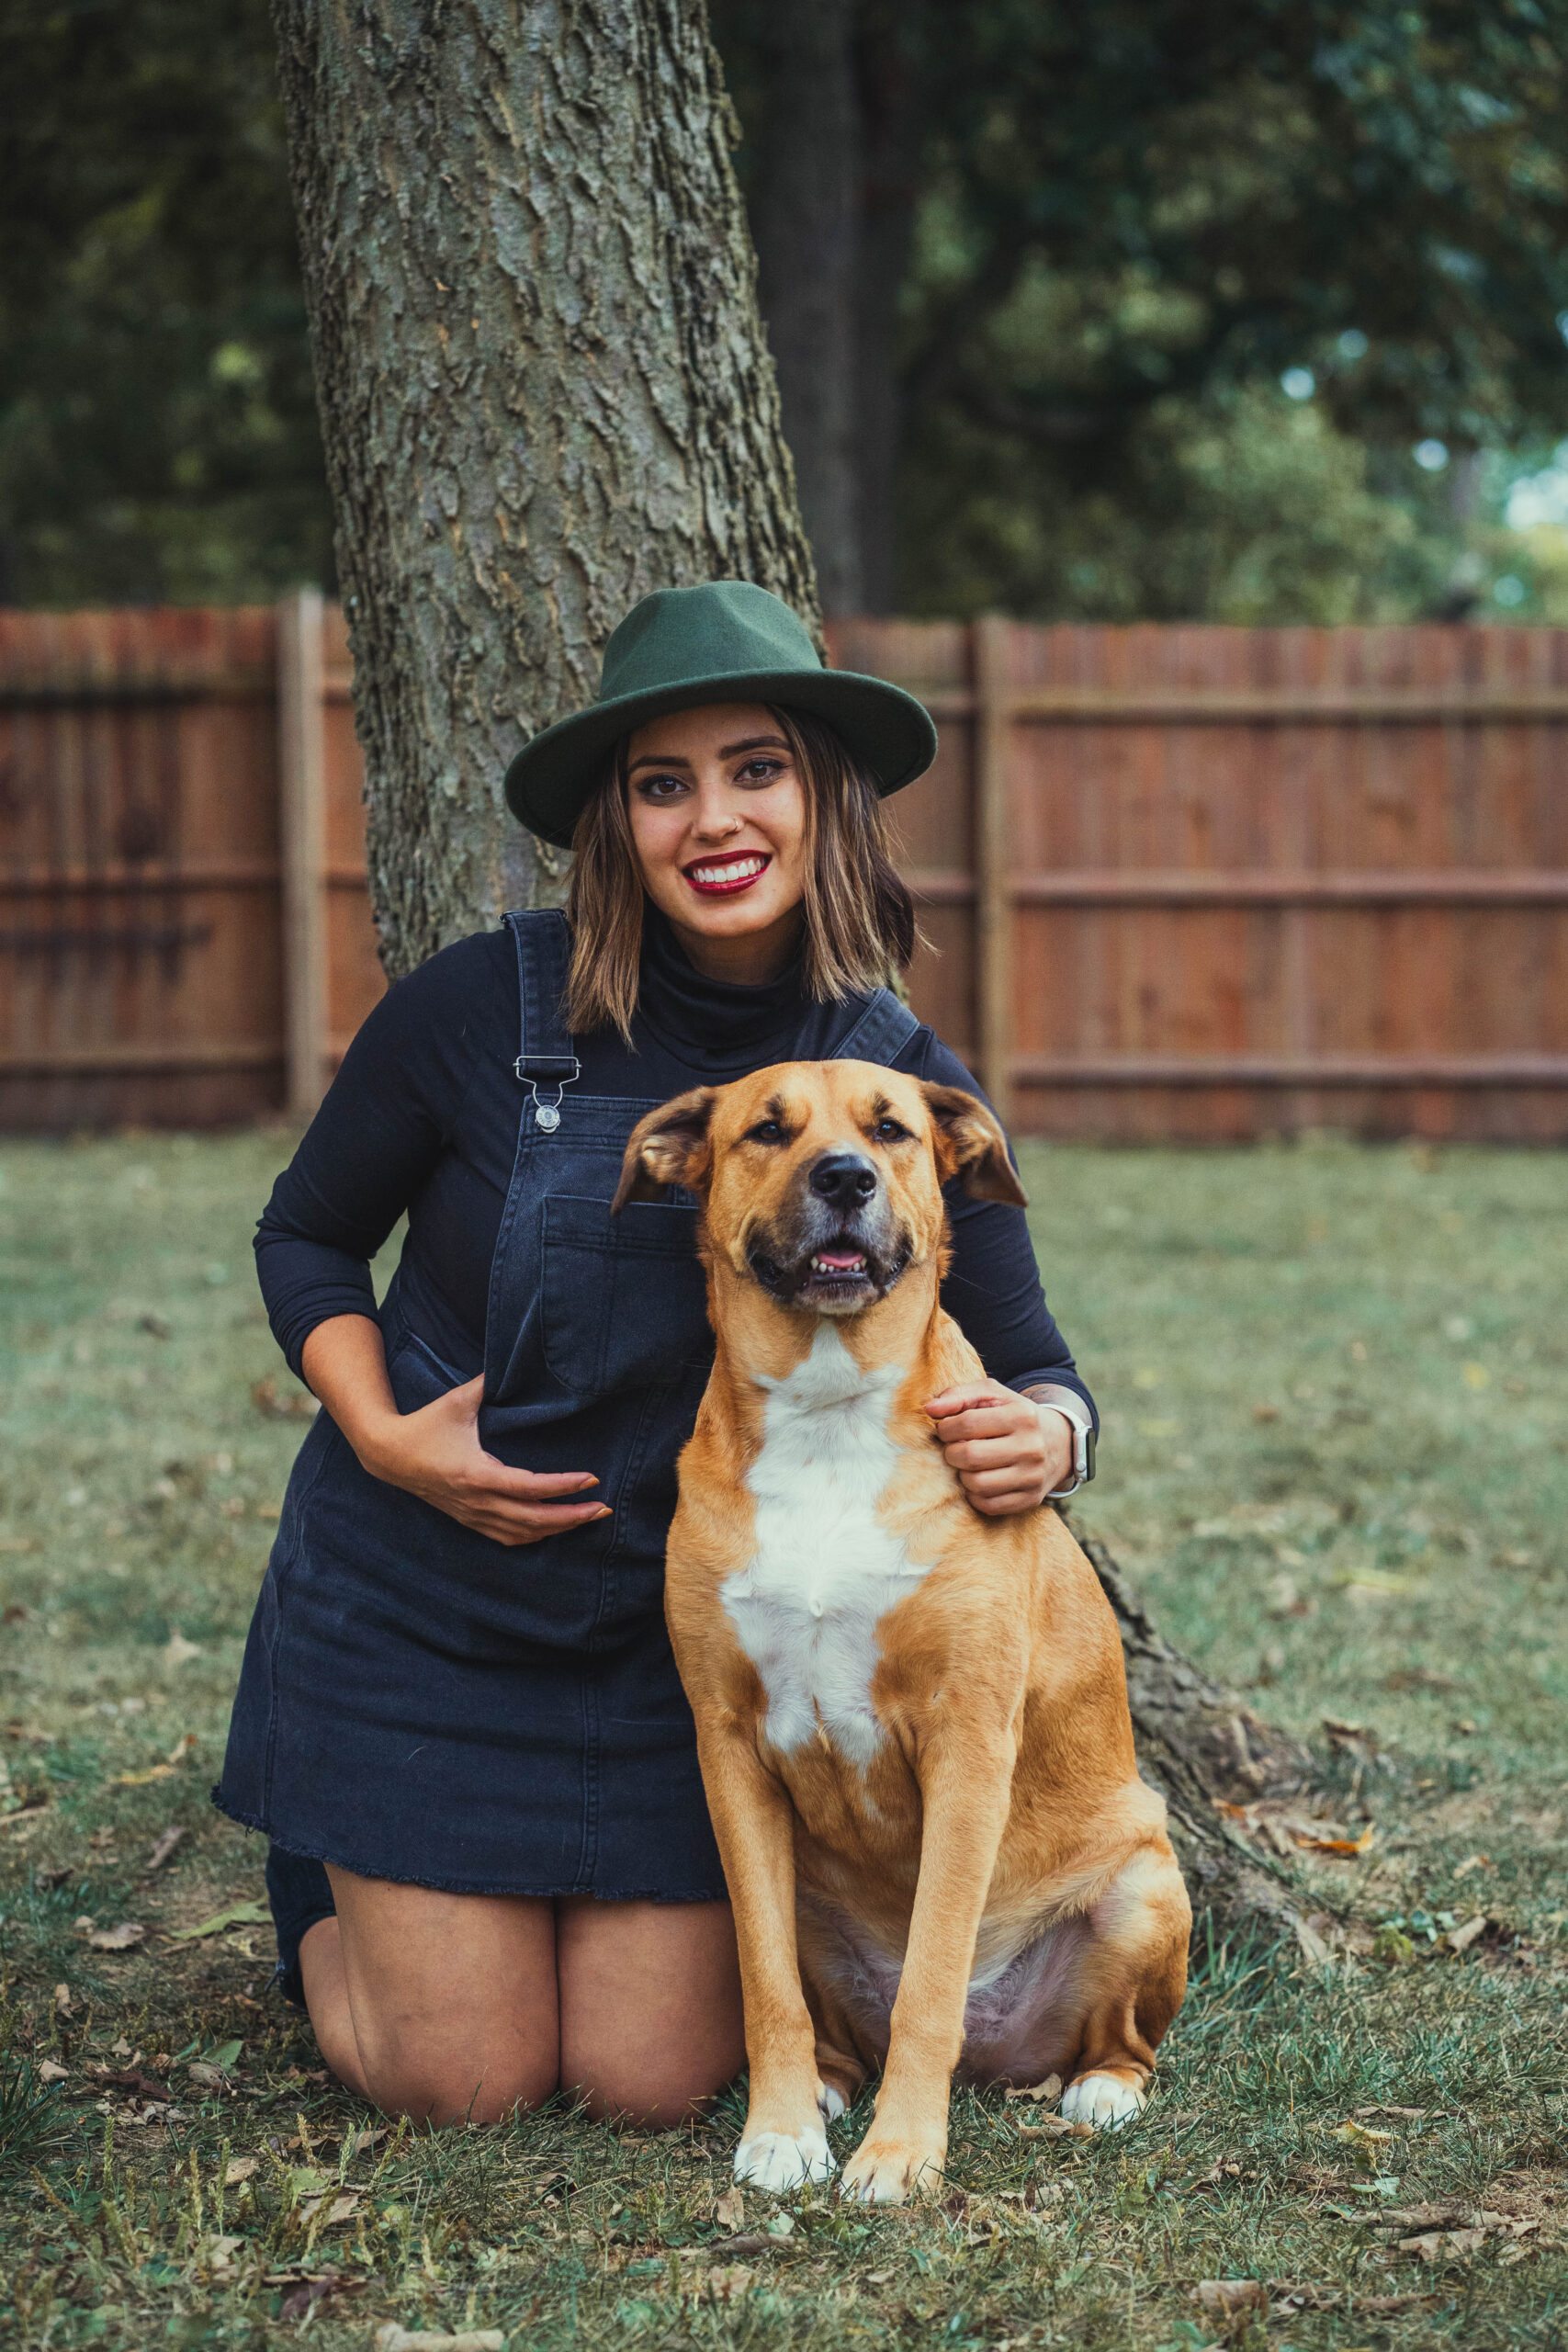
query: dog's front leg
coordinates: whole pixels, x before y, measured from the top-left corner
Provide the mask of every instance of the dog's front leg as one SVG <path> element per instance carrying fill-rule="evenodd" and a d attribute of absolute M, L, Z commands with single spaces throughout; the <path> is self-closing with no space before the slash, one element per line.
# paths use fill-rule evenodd
<path fill-rule="evenodd" d="M 725 1731 L 705 1736 L 699 1720 L 699 1754 L 707 1801 L 734 1910 L 742 1987 L 750 2086 L 749 2114 L 734 2167 L 736 2179 L 778 2192 L 832 2177 L 833 2167 L 823 2120 L 842 2107 L 818 2078 L 815 2056 L 815 2030 L 800 1982 L 795 1916 L 794 1814 L 787 1792 L 742 1735 Z"/>
<path fill-rule="evenodd" d="M 951 2077 L 962 2051 L 966 2004 L 977 1934 L 1010 1809 L 1014 1746 L 1010 1733 L 989 1740 L 970 1731 L 962 1741 L 942 1742 L 920 1765 L 923 1824 L 920 1861 L 906 1954 L 891 2018 L 889 2051 L 871 2130 L 843 2170 L 841 2193 L 871 2202 L 894 2203 L 937 2193 L 946 2154 Z"/>

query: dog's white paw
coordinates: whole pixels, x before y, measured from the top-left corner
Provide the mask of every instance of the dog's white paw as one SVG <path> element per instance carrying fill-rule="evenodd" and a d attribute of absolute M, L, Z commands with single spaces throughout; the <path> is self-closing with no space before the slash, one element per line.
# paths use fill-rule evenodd
<path fill-rule="evenodd" d="M 1061 2098 L 1060 2115 L 1068 2122 L 1086 2122 L 1097 2130 L 1119 2128 L 1137 2119 L 1146 2103 L 1145 2095 L 1119 2078 L 1107 2074 L 1091 2073 L 1070 2084 Z"/>
<path fill-rule="evenodd" d="M 925 2143 L 879 2137 L 874 2128 L 847 2163 L 840 2182 L 840 2194 L 844 2199 L 870 2204 L 901 2204 L 912 2200 L 940 2195 L 946 2143 L 941 2139 Z"/>
<path fill-rule="evenodd" d="M 742 2142 L 735 2155 L 734 2173 L 737 2182 L 778 2194 L 797 2188 L 809 2182 L 830 2179 L 836 2168 L 824 2132 L 809 2128 L 796 2135 L 767 2131 Z"/>
<path fill-rule="evenodd" d="M 826 2121 L 832 2122 L 847 2111 L 848 2102 L 837 2087 L 829 2084 L 824 2084 L 819 2086 L 818 2094 L 818 2108 Z"/>

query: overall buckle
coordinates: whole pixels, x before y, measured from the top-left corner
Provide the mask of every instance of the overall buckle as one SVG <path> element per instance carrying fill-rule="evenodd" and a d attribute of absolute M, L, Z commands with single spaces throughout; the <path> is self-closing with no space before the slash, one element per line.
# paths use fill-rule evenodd
<path fill-rule="evenodd" d="M 516 1080 L 528 1087 L 536 1127 L 547 1136 L 555 1133 L 561 1124 L 560 1106 L 566 1087 L 578 1080 L 581 1066 L 576 1057 L 520 1056 L 513 1065 Z M 539 1085 L 554 1086 L 553 1100 L 541 1099 Z"/>

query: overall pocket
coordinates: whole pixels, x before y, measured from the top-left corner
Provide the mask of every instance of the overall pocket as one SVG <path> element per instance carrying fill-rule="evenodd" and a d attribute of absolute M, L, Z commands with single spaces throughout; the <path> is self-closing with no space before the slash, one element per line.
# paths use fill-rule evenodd
<path fill-rule="evenodd" d="M 632 1203 L 615 1218 L 605 1201 L 558 1193 L 547 1195 L 541 1205 L 541 1321 L 545 1360 L 553 1377 L 576 1395 L 600 1396 L 649 1385 L 711 1360 L 705 1273 L 696 1254 L 696 1208 L 668 1204 Z"/>

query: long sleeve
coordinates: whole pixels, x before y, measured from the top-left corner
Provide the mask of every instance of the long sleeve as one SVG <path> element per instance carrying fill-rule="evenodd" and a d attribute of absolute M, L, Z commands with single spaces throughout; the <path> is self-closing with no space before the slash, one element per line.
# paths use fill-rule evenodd
<path fill-rule="evenodd" d="M 1046 1383 L 1065 1386 L 1081 1396 L 1099 1425 L 1094 1402 L 1046 1302 L 1023 1210 L 1005 1204 L 976 1201 L 955 1181 L 943 1189 L 953 1234 L 953 1258 L 941 1299 L 976 1349 L 990 1376 L 1020 1391 Z M 925 1031 L 911 1049 L 911 1067 L 919 1076 L 938 1083 L 960 1086 L 984 1100 L 983 1091 L 954 1054 Z"/>
<path fill-rule="evenodd" d="M 377 1313 L 369 1262 L 428 1182 L 450 1136 L 481 1049 L 487 998 L 492 998 L 492 934 L 458 943 L 394 987 L 366 1020 L 288 1168 L 278 1178 L 254 1238 L 258 1276 L 273 1332 L 296 1374 L 310 1331 L 334 1316 Z"/>

